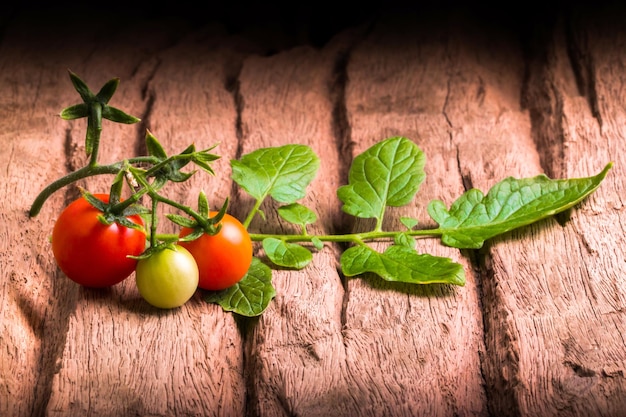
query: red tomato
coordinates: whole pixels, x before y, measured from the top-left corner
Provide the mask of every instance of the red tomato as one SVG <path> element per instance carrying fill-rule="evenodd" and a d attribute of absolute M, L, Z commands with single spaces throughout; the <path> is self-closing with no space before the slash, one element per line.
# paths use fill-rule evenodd
<path fill-rule="evenodd" d="M 133 272 L 138 261 L 126 256 L 131 255 L 138 256 L 144 251 L 146 243 L 146 236 L 143 231 L 125 227 L 115 223 L 108 225 L 101 223 L 97 218 L 102 212 L 90 204 L 84 197 L 80 197 L 65 208 L 61 213 L 54 226 L 52 236 L 52 249 L 57 264 L 67 277 L 76 282 L 87 287 L 94 287 L 98 288 L 112 286 L 124 280 Z M 138 214 L 126 217 L 134 223 L 143 226 L 143 220 Z M 108 194 L 94 194 L 97 198 L 106 203 L 109 198 Z"/>
<path fill-rule="evenodd" d="M 214 235 L 204 234 L 195 240 L 187 242 L 179 242 L 180 246 L 185 247 L 193 256 L 198 266 L 199 272 L 199 280 L 198 287 L 207 290 L 220 290 L 225 289 L 239 282 L 246 274 L 251 264 L 253 255 L 252 242 L 248 232 L 239 220 L 229 214 L 225 214 L 220 223 L 221 227 L 220 231 Z M 178 236 L 183 237 L 191 233 L 192 229 L 183 228 Z M 218 212 L 211 212 L 209 216 L 214 216 Z"/>

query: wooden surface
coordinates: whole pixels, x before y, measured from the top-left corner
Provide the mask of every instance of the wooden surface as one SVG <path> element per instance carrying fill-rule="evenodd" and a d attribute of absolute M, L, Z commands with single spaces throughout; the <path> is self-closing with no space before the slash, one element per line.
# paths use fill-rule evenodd
<path fill-rule="evenodd" d="M 0 174 L 2 178 L 0 200 L 0 416 L 626 416 L 626 277 L 623 200 L 626 127 L 626 12 L 612 7 L 548 7 L 534 12 L 516 4 L 510 14 L 467 8 L 366 9 L 357 15 L 338 16 L 310 6 L 280 14 L 276 9 L 225 10 L 210 16 L 129 9 L 106 20 L 76 13 L 15 7 L 0 19 Z M 441 246 L 437 240 L 419 240 L 419 250 L 451 258 L 465 266 L 466 287 L 398 285 L 372 277 L 347 279 L 337 264 L 343 246 L 327 245 L 303 271 L 274 271 L 276 296 L 263 316 L 252 319 L 239 318 L 196 296 L 182 308 L 171 311 L 154 310 L 139 297 L 132 278 L 106 291 L 80 289 L 56 268 L 48 239 L 56 216 L 77 195 L 75 187 L 56 192 L 34 219 L 26 213 L 42 187 L 84 163 L 84 122 L 62 122 L 57 112 L 79 100 L 68 79 L 68 68 L 80 75 L 94 90 L 114 76 L 122 80 L 111 104 L 143 119 L 131 127 L 105 122 L 101 161 L 115 161 L 144 152 L 143 139 L 147 128 L 173 153 L 194 142 L 199 149 L 219 142 L 216 178 L 199 175 L 171 196 L 193 205 L 200 189 L 207 191 L 214 206 L 229 196 L 233 214 L 242 219 L 252 202 L 231 183 L 229 160 L 261 147 L 293 143 L 307 144 L 321 157 L 322 167 L 303 202 L 318 211 L 320 221 L 310 229 L 317 233 L 346 233 L 362 226 L 342 214 L 335 190 L 347 181 L 347 167 L 354 156 L 384 138 L 400 134 L 414 140 L 427 155 L 427 177 L 414 203 L 397 212 L 432 226 L 424 207 L 435 197 L 449 204 L 471 186 L 485 190 L 506 176 L 582 177 L 596 174 L 611 160 L 615 165 L 598 191 L 570 212 L 491 240 L 481 251 L 461 251 Z M 251 223 L 254 230 L 275 231 L 277 217 L 267 205 L 268 221 Z M 81 181 L 92 191 L 108 190 L 109 177 Z"/>

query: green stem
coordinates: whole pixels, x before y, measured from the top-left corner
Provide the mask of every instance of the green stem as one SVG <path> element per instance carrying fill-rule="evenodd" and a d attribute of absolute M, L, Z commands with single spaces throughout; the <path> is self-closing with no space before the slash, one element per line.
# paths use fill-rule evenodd
<path fill-rule="evenodd" d="M 106 174 L 115 174 L 119 171 L 119 167 L 114 165 L 100 166 L 94 166 L 88 165 L 77 170 L 55 181 L 44 188 L 34 201 L 29 212 L 29 216 L 33 217 L 37 215 L 45 202 L 53 193 L 66 186 L 81 179 L 97 175 Z"/>
<path fill-rule="evenodd" d="M 250 236 L 253 241 L 261 241 L 267 238 L 273 238 L 288 242 L 311 242 L 313 238 L 328 242 L 353 242 L 368 241 L 382 239 L 392 239 L 400 234 L 404 234 L 415 237 L 422 237 L 439 236 L 443 234 L 442 230 L 438 228 L 436 229 L 417 230 L 407 231 L 376 231 L 358 233 L 334 235 L 295 235 L 267 234 L 261 234 L 251 233 Z"/>
<path fill-rule="evenodd" d="M 35 217 L 39 213 L 44 203 L 53 193 L 70 184 L 79 180 L 93 176 L 107 174 L 117 174 L 122 167 L 124 162 L 120 161 L 109 165 L 87 165 L 53 182 L 43 189 L 34 201 L 29 211 L 29 217 Z M 127 160 L 129 164 L 154 163 L 159 160 L 151 156 L 144 156 L 142 157 L 137 157 Z"/>
<path fill-rule="evenodd" d="M 178 154 L 170 156 L 163 160 L 158 162 L 151 167 L 146 173 L 146 177 L 152 176 L 165 166 L 166 166 L 173 161 L 180 160 L 184 162 L 189 162 L 193 159 L 193 154 Z"/>
<path fill-rule="evenodd" d="M 173 234 L 159 233 L 157 234 L 156 235 L 156 239 L 160 241 L 170 242 L 174 242 L 178 241 L 179 237 L 179 235 L 177 234 Z"/>
<path fill-rule="evenodd" d="M 194 210 L 189 207 L 167 198 L 157 193 L 153 190 L 150 190 L 149 193 L 150 197 L 163 203 L 171 206 L 180 210 L 196 220 L 202 227 L 206 229 L 211 227 L 205 218 L 200 214 Z"/>
<path fill-rule="evenodd" d="M 154 248 L 157 244 L 157 226 L 158 222 L 157 215 L 158 200 L 153 198 L 152 200 L 151 209 L 152 213 L 151 214 L 151 222 L 150 243 L 150 247 Z"/>
<path fill-rule="evenodd" d="M 93 136 L 93 142 L 91 145 L 91 152 L 89 166 L 95 167 L 98 165 L 97 161 L 99 152 L 99 148 L 100 140 L 102 129 L 102 107 L 100 103 L 94 102 L 91 107 L 91 116 L 88 122 L 88 130 L 92 130 L 86 134 Z"/>
<path fill-rule="evenodd" d="M 249 226 L 254 217 L 259 210 L 260 207 L 263 201 L 263 199 L 257 199 L 254 206 L 253 207 L 246 218 L 243 223 L 243 226 L 247 229 Z"/>

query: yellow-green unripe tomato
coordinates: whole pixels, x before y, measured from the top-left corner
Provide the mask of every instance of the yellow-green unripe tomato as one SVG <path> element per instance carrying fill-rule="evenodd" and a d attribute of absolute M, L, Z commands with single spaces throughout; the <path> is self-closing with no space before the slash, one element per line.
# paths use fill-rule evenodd
<path fill-rule="evenodd" d="M 179 307 L 186 303 L 194 294 L 198 286 L 199 274 L 197 265 L 192 255 L 183 247 L 176 245 L 171 245 L 154 253 L 147 258 L 140 259 L 135 270 L 136 284 L 140 294 L 148 303 L 158 308 L 167 309 Z"/>

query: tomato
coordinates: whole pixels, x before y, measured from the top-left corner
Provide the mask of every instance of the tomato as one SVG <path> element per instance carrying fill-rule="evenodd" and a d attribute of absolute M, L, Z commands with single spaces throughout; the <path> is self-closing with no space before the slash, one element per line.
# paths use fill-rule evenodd
<path fill-rule="evenodd" d="M 226 213 L 220 222 L 222 229 L 215 235 L 204 234 L 195 240 L 186 242 L 180 240 L 179 244 L 189 250 L 197 262 L 199 270 L 199 287 L 208 290 L 221 290 L 232 286 L 240 281 L 246 274 L 251 264 L 253 253 L 252 242 L 248 232 L 239 220 Z M 183 237 L 192 232 L 191 228 L 183 228 L 178 237 Z M 218 212 L 212 211 L 209 216 L 214 216 Z"/>
<path fill-rule="evenodd" d="M 144 251 L 146 243 L 146 236 L 143 231 L 122 226 L 116 223 L 106 225 L 99 221 L 98 217 L 102 212 L 90 204 L 83 196 L 68 205 L 61 213 L 54 225 L 52 236 L 52 249 L 57 264 L 67 277 L 83 286 L 99 288 L 112 286 L 124 280 L 134 271 L 137 261 L 127 255 L 139 255 Z M 143 226 L 143 220 L 138 214 L 126 217 L 137 225 Z M 106 203 L 109 198 L 108 194 L 94 194 L 97 198 Z"/>
<path fill-rule="evenodd" d="M 158 308 L 169 309 L 179 307 L 186 303 L 193 295 L 197 289 L 199 277 L 198 267 L 192 255 L 183 247 L 176 245 L 171 245 L 154 253 L 146 258 L 140 259 L 137 265 L 135 275 L 137 288 L 144 299 L 150 304 Z"/>

